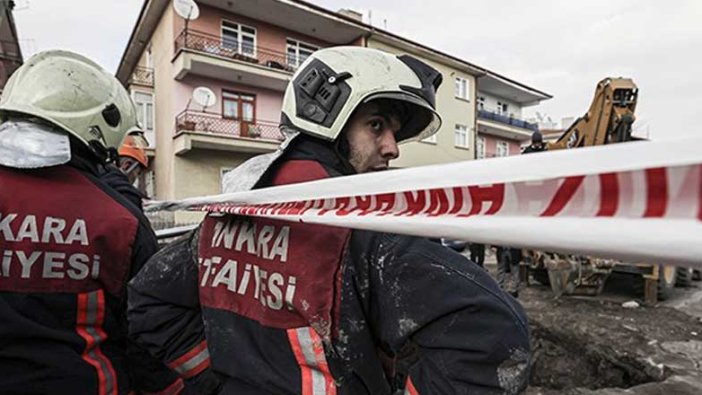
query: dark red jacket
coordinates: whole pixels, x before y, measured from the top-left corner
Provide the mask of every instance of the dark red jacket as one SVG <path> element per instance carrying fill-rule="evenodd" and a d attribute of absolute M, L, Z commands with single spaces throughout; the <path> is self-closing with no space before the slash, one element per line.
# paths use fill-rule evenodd
<path fill-rule="evenodd" d="M 151 393 L 183 387 L 175 374 L 127 340 L 126 307 L 126 283 L 156 250 L 157 244 L 152 230 L 140 211 L 98 178 L 97 170 L 65 165 L 41 169 L 23 170 L 0 167 L 0 336 L 0 394 L 126 394 L 133 390 Z"/>
<path fill-rule="evenodd" d="M 372 232 L 243 217 L 210 214 L 198 231 L 156 254 L 130 284 L 130 331 L 138 341 L 201 389 L 202 393 L 243 394 L 391 394 L 403 391 L 410 394 L 515 393 L 526 387 L 530 353 L 527 322 L 522 308 L 503 292 L 484 270 L 457 253 L 425 239 Z M 301 144 L 269 175 L 270 185 L 288 184 L 340 174 L 333 156 Z"/>

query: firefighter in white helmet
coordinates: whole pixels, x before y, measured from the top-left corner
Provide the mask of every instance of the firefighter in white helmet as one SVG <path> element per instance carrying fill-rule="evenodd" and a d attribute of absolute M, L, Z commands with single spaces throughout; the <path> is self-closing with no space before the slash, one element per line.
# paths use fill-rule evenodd
<path fill-rule="evenodd" d="M 517 302 L 499 288 L 485 271 L 456 252 L 422 238 L 238 216 L 210 214 L 194 233 L 156 254 L 130 284 L 130 334 L 205 393 L 238 394 L 392 394 L 517 393 L 526 387 L 530 352 L 526 316 Z M 277 153 L 256 157 L 228 174 L 224 190 L 230 192 L 389 169 L 391 160 L 399 157 L 398 143 L 424 138 L 436 133 L 441 123 L 434 99 L 442 77 L 434 68 L 408 55 L 398 56 L 367 48 L 337 47 L 319 50 L 310 56 L 295 74 L 284 96 L 281 127 L 288 137 Z"/>
<path fill-rule="evenodd" d="M 116 151 L 126 134 L 138 129 L 134 106 L 126 91 L 115 78 L 95 63 L 81 55 L 64 51 L 46 51 L 33 56 L 11 76 L 0 98 L 0 241 L 3 255 L 0 273 L 0 394 L 126 394 L 132 391 L 155 392 L 184 385 L 178 376 L 126 339 L 126 283 L 156 249 L 156 241 L 148 223 L 138 210 L 100 178 L 105 166 L 116 157 Z"/>

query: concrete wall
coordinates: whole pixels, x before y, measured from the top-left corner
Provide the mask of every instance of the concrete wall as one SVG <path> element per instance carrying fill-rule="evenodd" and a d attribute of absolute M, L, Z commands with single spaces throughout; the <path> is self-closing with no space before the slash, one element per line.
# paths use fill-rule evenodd
<path fill-rule="evenodd" d="M 301 34 L 261 21 L 249 18 L 235 14 L 209 6 L 200 5 L 200 17 L 196 20 L 189 23 L 188 28 L 194 30 L 219 37 L 221 34 L 221 25 L 223 20 L 235 23 L 243 24 L 256 29 L 256 45 L 259 47 L 284 53 L 286 49 L 286 39 L 290 38 L 320 47 L 326 47 L 330 45 L 323 41 Z M 181 28 L 175 32 L 176 37 L 181 32 Z"/>
<path fill-rule="evenodd" d="M 486 143 L 485 150 L 485 158 L 493 157 L 496 155 L 497 149 L 497 142 L 502 141 L 507 142 L 509 146 L 509 155 L 516 155 L 521 154 L 520 141 L 516 140 L 512 140 L 498 137 L 491 135 L 479 133 L 477 137 L 483 137 Z"/>
<path fill-rule="evenodd" d="M 475 105 L 476 91 L 476 77 L 439 63 L 423 59 L 427 63 L 439 70 L 443 75 L 443 82 L 437 93 L 437 109 L 443 120 L 442 126 L 436 137 L 436 143 L 416 142 L 400 145 L 400 157 L 396 160 L 391 162 L 391 167 L 409 167 L 474 159 L 474 142 L 476 119 Z M 467 126 L 468 134 L 468 148 L 454 147 L 454 128 L 458 124 Z M 455 98 L 455 77 L 462 77 L 469 81 L 469 100 L 463 100 Z M 367 41 L 367 46 L 393 53 L 405 53 L 407 52 L 380 42 L 371 36 Z M 412 55 L 422 58 L 419 54 Z"/>
<path fill-rule="evenodd" d="M 236 167 L 252 156 L 248 154 L 221 151 L 205 150 L 193 150 L 182 156 L 174 157 L 175 163 L 175 176 L 177 180 L 175 194 L 174 198 L 180 198 L 221 193 L 220 174 L 220 169 L 231 169 Z"/>
<path fill-rule="evenodd" d="M 173 77 L 173 67 L 171 62 L 174 51 L 174 42 L 173 37 L 175 29 L 175 24 L 182 18 L 176 18 L 172 7 L 167 7 L 151 39 L 150 43 L 154 68 L 154 99 L 156 150 L 156 156 L 154 162 L 156 199 L 166 199 L 174 197 L 175 185 L 173 158 L 173 143 L 175 103 L 174 98 L 175 81 Z M 142 55 L 139 65 L 145 65 L 145 55 Z"/>

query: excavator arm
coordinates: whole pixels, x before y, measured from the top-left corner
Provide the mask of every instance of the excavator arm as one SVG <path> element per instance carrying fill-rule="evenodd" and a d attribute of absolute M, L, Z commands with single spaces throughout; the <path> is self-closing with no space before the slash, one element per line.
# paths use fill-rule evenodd
<path fill-rule="evenodd" d="M 635 119 L 634 114 L 637 102 L 638 89 L 631 79 L 623 78 L 606 78 L 598 83 L 593 100 L 589 109 L 585 115 L 577 119 L 561 136 L 558 140 L 546 145 L 546 150 L 567 149 L 581 147 L 600 145 L 631 140 L 631 127 Z"/>

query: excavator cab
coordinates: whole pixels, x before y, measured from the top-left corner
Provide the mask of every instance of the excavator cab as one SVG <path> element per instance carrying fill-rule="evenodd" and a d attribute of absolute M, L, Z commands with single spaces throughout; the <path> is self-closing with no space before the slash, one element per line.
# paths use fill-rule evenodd
<path fill-rule="evenodd" d="M 634 88 L 620 88 L 614 90 L 613 97 L 613 105 L 621 107 L 626 107 L 637 102 L 638 89 Z"/>

